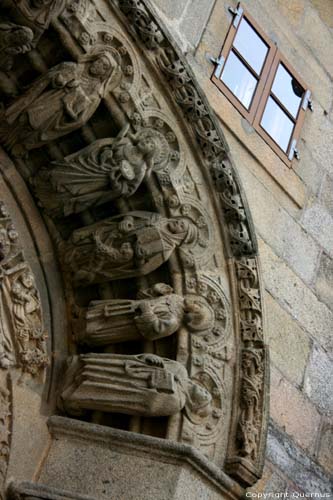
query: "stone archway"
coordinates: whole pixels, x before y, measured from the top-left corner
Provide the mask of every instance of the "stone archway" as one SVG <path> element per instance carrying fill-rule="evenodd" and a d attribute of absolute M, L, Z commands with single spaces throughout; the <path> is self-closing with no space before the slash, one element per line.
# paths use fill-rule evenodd
<path fill-rule="evenodd" d="M 57 305 L 58 296 L 65 295 L 68 325 L 60 331 L 49 324 L 52 339 L 50 409 L 45 414 L 60 412 L 66 417 L 52 417 L 49 424 L 53 442 L 36 475 L 37 485 L 12 486 L 11 494 L 20 498 L 70 498 L 98 491 L 98 498 L 111 498 L 115 491 L 87 481 L 89 453 L 97 454 L 104 439 L 103 454 L 114 446 L 124 472 L 122 483 L 129 485 L 131 472 L 124 457 L 130 453 L 158 462 L 158 454 L 150 449 L 158 445 L 160 458 L 199 470 L 206 490 L 217 488 L 220 495 L 237 499 L 241 494 L 240 486 L 250 486 L 260 477 L 263 465 L 267 419 L 268 374 L 256 240 L 247 204 L 223 134 L 189 67 L 151 10 L 141 0 L 51 2 L 48 7 L 24 0 L 16 10 L 9 0 L 3 5 L 8 27 L 2 27 L 3 46 L 11 48 L 22 39 L 6 38 L 11 31 L 25 28 L 27 44 L 8 52 L 9 63 L 0 73 L 4 107 L 0 135 L 4 150 L 1 162 L 4 177 L 15 192 L 16 178 L 25 180 L 43 217 L 59 261 L 64 290 L 48 288 L 56 315 L 66 315 Z M 11 476 L 7 480 L 32 478 L 15 475 L 15 459 L 6 451 Z M 31 235 L 38 242 L 38 230 L 26 213 Z M 77 448 L 83 458 L 73 464 Z M 23 384 L 31 385 L 31 375 L 26 375 Z M 207 485 L 202 477 L 209 477 L 215 486 Z M 37 261 L 43 260 L 43 250 L 37 253 Z M 153 487 L 150 498 L 157 498 Z M 137 482 L 143 477 L 138 470 Z"/>

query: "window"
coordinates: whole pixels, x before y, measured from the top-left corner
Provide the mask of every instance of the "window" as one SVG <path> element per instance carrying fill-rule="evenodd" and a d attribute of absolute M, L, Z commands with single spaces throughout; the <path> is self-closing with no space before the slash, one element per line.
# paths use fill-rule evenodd
<path fill-rule="evenodd" d="M 304 118 L 306 108 L 311 105 L 310 93 L 305 84 L 284 58 L 276 46 L 262 31 L 254 20 L 239 4 L 237 10 L 231 10 L 235 16 L 228 33 L 219 60 L 212 59 L 216 66 L 212 80 L 218 87 L 287 165 L 291 167 L 291 162 L 294 156 L 298 157 L 296 145 Z"/>

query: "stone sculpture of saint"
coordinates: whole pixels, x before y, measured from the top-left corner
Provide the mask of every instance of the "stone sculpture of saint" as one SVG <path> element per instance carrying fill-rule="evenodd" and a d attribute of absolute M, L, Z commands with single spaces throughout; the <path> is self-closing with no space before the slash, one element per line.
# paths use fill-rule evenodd
<path fill-rule="evenodd" d="M 65 378 L 66 382 L 60 397 L 59 405 L 70 414 L 79 415 L 86 410 L 98 410 L 104 412 L 111 412 L 148 417 L 173 415 L 179 412 L 186 406 L 192 411 L 206 417 L 210 412 L 212 399 L 210 393 L 203 387 L 190 381 L 186 368 L 179 362 L 149 354 L 131 355 L 109 354 L 87 354 L 73 357 Z"/>
<path fill-rule="evenodd" d="M 14 56 L 28 52 L 32 49 L 33 32 L 30 28 L 14 24 L 10 22 L 0 22 L 0 69 L 7 71 L 12 69 L 14 60 Z"/>
<path fill-rule="evenodd" d="M 101 346 L 126 341 L 145 339 L 152 341 L 172 335 L 180 328 L 184 315 L 183 297 L 175 294 L 170 286 L 163 283 L 157 283 L 152 288 L 140 293 L 141 298 L 136 300 L 114 299 L 94 301 L 90 303 L 85 315 L 85 324 L 78 328 L 78 341 L 90 346 Z"/>
<path fill-rule="evenodd" d="M 37 196 L 41 204 L 50 216 L 55 217 L 67 216 L 121 197 L 128 198 L 134 194 L 144 179 L 150 175 L 154 167 L 161 168 L 165 165 L 168 159 L 168 143 L 161 133 L 156 130 L 149 128 L 144 129 L 135 135 L 129 134 L 127 125 L 117 138 L 111 138 L 98 140 L 82 150 L 67 157 L 62 161 L 52 162 L 51 168 L 43 167 L 32 181 Z"/>
<path fill-rule="evenodd" d="M 11 293 L 12 295 L 12 311 L 20 359 L 26 370 L 36 374 L 37 367 L 45 366 L 48 362 L 47 356 L 46 339 L 46 335 L 42 328 L 41 320 L 40 301 L 32 273 L 28 269 L 13 282 Z"/>
<path fill-rule="evenodd" d="M 15 156 L 22 156 L 31 149 L 38 148 L 49 142 L 57 139 L 76 130 L 86 123 L 94 113 L 107 91 L 117 85 L 120 80 L 120 66 L 113 53 L 108 50 L 100 50 L 82 57 L 78 63 L 70 62 L 62 63 L 52 68 L 33 83 L 26 93 L 16 99 L 1 115 L 0 140 Z"/>
<path fill-rule="evenodd" d="M 88 285 L 94 283 L 101 283 L 112 280 L 136 277 L 147 275 L 167 261 L 175 249 L 183 245 L 191 244 L 197 240 L 197 228 L 191 220 L 185 217 L 178 217 L 166 218 L 156 213 L 141 211 L 130 212 L 125 216 L 115 216 L 92 225 L 75 230 L 67 242 L 59 246 L 65 264 L 72 273 L 73 280 L 76 285 Z"/>

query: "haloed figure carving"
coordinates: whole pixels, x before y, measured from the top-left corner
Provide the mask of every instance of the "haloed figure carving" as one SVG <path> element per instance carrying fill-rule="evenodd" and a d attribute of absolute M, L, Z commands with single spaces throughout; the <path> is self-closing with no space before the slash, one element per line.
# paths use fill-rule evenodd
<path fill-rule="evenodd" d="M 175 248 L 195 242 L 197 238 L 197 228 L 190 219 L 183 217 L 165 218 L 156 213 L 138 211 L 130 212 L 125 216 L 116 216 L 74 231 L 68 241 L 60 246 L 65 264 L 72 271 L 73 279 L 76 285 L 85 285 L 146 275 L 156 269 L 169 259 Z"/>
<path fill-rule="evenodd" d="M 191 381 L 184 366 L 179 362 L 149 354 L 131 355 L 107 354 L 87 354 L 73 357 L 67 372 L 65 386 L 60 398 L 60 405 L 70 414 L 79 415 L 85 410 L 96 410 L 142 416 L 168 416 L 178 413 L 186 406 L 201 416 L 206 416 L 211 412 L 211 394 L 203 387 Z"/>
<path fill-rule="evenodd" d="M 78 63 L 69 62 L 60 64 L 51 69 L 34 82 L 26 93 L 16 99 L 13 104 L 6 109 L 1 116 L 0 139 L 14 155 L 21 156 L 31 149 L 38 148 L 51 141 L 59 138 L 79 128 L 87 122 L 96 110 L 101 100 L 109 89 L 117 85 L 120 80 L 120 67 L 111 51 L 102 50 L 83 56 Z"/>
<path fill-rule="evenodd" d="M 0 69 L 7 71 L 12 69 L 14 61 L 14 56 L 25 53 L 31 50 L 32 48 L 33 33 L 31 29 L 27 27 L 14 24 L 10 22 L 0 22 Z"/>
<path fill-rule="evenodd" d="M 156 130 L 149 128 L 144 129 L 134 135 L 128 132 L 128 124 L 117 138 L 111 138 L 98 140 L 82 150 L 67 157 L 62 161 L 52 162 L 51 168 L 44 167 L 32 181 L 37 196 L 48 214 L 54 217 L 67 216 L 121 197 L 127 198 L 134 194 L 144 179 L 149 176 L 154 167 L 159 169 L 166 165 L 168 160 L 169 148 L 166 140 L 161 133 Z"/>
<path fill-rule="evenodd" d="M 175 294 L 170 286 L 163 283 L 157 283 L 151 288 L 140 293 L 138 300 L 119 300 L 115 299 L 94 301 L 90 303 L 86 312 L 85 325 L 78 329 L 78 341 L 90 346 L 101 346 L 124 341 L 137 340 L 144 338 L 152 341 L 174 334 L 180 327 L 184 316 L 183 297 Z"/>

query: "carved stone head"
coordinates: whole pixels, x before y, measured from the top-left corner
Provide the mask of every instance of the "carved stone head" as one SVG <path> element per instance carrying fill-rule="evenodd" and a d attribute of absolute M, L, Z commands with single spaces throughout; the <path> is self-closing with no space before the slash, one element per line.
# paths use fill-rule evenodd
<path fill-rule="evenodd" d="M 188 388 L 188 392 L 186 406 L 191 412 L 196 414 L 202 417 L 206 417 L 211 413 L 212 407 L 211 409 L 212 398 L 211 394 L 202 386 L 191 381 Z"/>

